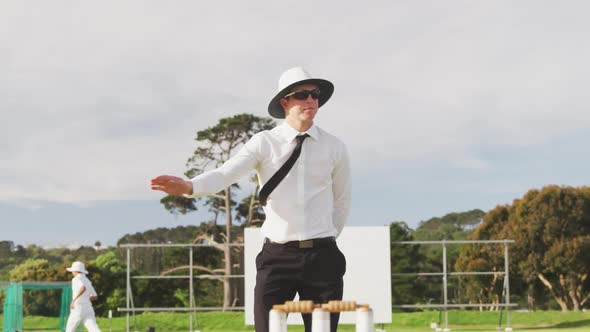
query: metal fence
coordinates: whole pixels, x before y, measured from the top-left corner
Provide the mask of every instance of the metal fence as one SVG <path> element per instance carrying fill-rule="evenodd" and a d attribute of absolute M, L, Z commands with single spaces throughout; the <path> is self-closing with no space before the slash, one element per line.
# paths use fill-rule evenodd
<path fill-rule="evenodd" d="M 392 241 L 392 244 L 409 245 L 442 245 L 442 262 L 443 272 L 407 273 L 392 273 L 392 276 L 442 276 L 443 299 L 443 303 L 439 304 L 415 304 L 393 305 L 394 308 L 438 308 L 444 310 L 445 320 L 444 322 L 445 326 L 443 331 L 449 331 L 448 324 L 448 308 L 455 308 L 480 307 L 489 307 L 494 306 L 501 307 L 506 309 L 506 330 L 511 332 L 510 321 L 510 313 L 509 308 L 517 305 L 510 303 L 509 272 L 509 254 L 508 245 L 515 242 L 512 240 L 444 240 L 440 241 Z M 462 304 L 448 304 L 448 276 L 460 276 L 463 275 L 505 275 L 503 289 L 504 303 L 495 303 L 473 304 L 468 303 Z M 472 272 L 468 271 L 456 272 L 449 272 L 447 266 L 447 245 L 456 245 L 458 244 L 503 244 L 504 254 L 504 271 L 490 271 Z"/>
<path fill-rule="evenodd" d="M 134 318 L 135 322 L 135 312 L 189 312 L 189 331 L 193 331 L 193 315 L 198 311 L 236 310 L 244 310 L 244 307 L 195 307 L 194 294 L 194 279 L 203 278 L 244 278 L 244 275 L 220 275 L 204 274 L 195 276 L 193 272 L 193 253 L 195 248 L 204 247 L 243 247 L 243 244 L 228 243 L 224 244 L 126 244 L 118 246 L 126 249 L 126 308 L 117 308 L 118 312 L 126 312 L 126 331 L 130 332 L 130 313 Z M 167 307 L 145 308 L 136 308 L 133 299 L 131 285 L 132 279 L 188 279 L 189 297 L 189 307 Z M 187 248 L 189 251 L 189 275 L 183 275 L 165 276 L 159 275 L 141 275 L 131 277 L 131 254 L 132 250 L 138 248 Z"/>
<path fill-rule="evenodd" d="M 442 245 L 442 272 L 406 273 L 392 273 L 392 277 L 397 276 L 442 276 L 443 303 L 437 304 L 411 304 L 393 305 L 392 308 L 438 308 L 444 310 L 444 331 L 449 331 L 448 324 L 448 308 L 487 307 L 495 306 L 506 308 L 506 330 L 510 332 L 510 313 L 509 308 L 517 305 L 510 302 L 509 271 L 509 252 L 508 245 L 515 242 L 513 240 L 444 240 L 440 241 L 392 241 L 392 244 L 409 245 Z M 126 331 L 130 332 L 130 313 L 135 317 L 135 312 L 189 312 L 189 329 L 193 332 L 193 314 L 199 311 L 238 310 L 244 310 L 244 307 L 195 307 L 193 281 L 197 278 L 223 278 L 227 276 L 213 275 L 204 275 L 194 276 L 193 271 L 193 252 L 195 248 L 202 247 L 236 246 L 243 248 L 244 244 L 125 244 L 119 246 L 126 249 L 127 258 L 126 285 L 126 307 L 117 309 L 121 312 L 126 312 Z M 146 308 L 136 308 L 133 302 L 131 283 L 132 279 L 189 279 L 189 307 L 168 307 Z M 132 249 L 139 248 L 189 248 L 189 274 L 172 276 L 150 275 L 131 276 L 131 255 Z M 503 289 L 504 303 L 464 304 L 448 304 L 448 277 L 466 275 L 499 275 L 505 275 Z M 460 244 L 503 244 L 504 252 L 504 271 L 487 271 L 473 272 L 469 271 L 449 272 L 447 266 L 447 245 L 457 245 Z M 244 278 L 244 275 L 230 275 L 229 278 Z"/>

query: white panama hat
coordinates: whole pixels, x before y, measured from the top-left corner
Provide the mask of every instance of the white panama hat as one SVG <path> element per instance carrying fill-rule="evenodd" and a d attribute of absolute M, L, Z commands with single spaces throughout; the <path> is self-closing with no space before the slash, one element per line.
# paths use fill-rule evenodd
<path fill-rule="evenodd" d="M 333 93 L 334 89 L 334 85 L 329 81 L 324 79 L 314 78 L 306 71 L 301 67 L 294 67 L 283 72 L 279 79 L 278 86 L 278 92 L 268 105 L 268 112 L 272 117 L 281 119 L 285 117 L 284 110 L 280 104 L 280 99 L 284 98 L 285 95 L 289 93 L 291 88 L 297 85 L 308 84 L 314 84 L 318 86 L 320 93 L 318 107 L 320 107 L 328 101 Z"/>
<path fill-rule="evenodd" d="M 65 269 L 68 270 L 66 271 L 72 272 L 76 271 L 84 274 L 88 274 L 88 271 L 85 270 L 85 267 L 83 263 L 78 261 L 76 261 L 72 263 L 71 267 Z"/>

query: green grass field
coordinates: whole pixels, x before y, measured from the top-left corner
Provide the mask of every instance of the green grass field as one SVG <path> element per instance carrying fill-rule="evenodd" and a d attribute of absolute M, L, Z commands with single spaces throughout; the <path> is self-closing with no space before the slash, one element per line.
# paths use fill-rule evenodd
<path fill-rule="evenodd" d="M 590 312 L 575 312 L 539 311 L 537 312 L 511 312 L 511 325 L 514 331 L 547 332 L 586 332 L 590 331 Z M 193 328 L 199 327 L 201 331 L 230 332 L 253 331 L 253 327 L 244 325 L 244 313 L 236 312 L 197 313 Z M 449 326 L 452 331 L 470 332 L 483 331 L 496 331 L 499 317 L 497 312 L 451 311 L 449 315 Z M 180 331 L 188 331 L 189 323 L 188 314 L 172 313 L 146 313 L 135 316 L 136 331 L 143 332 L 150 326 L 155 327 L 157 332 Z M 408 313 L 393 313 L 393 324 L 386 324 L 382 327 L 388 332 L 431 332 L 430 323 L 438 320 L 439 314 L 435 311 L 430 312 Z M 53 318 L 33 316 L 34 317 L 25 317 L 24 326 L 26 331 L 42 330 L 47 331 L 59 331 L 47 329 L 54 328 L 58 325 L 57 318 Z M 103 332 L 124 332 L 126 319 L 123 315 L 110 320 L 106 318 L 99 318 L 98 322 Z M 354 325 L 341 325 L 338 331 L 355 331 Z M 291 326 L 288 331 L 303 331 L 303 326 Z M 0 315 L 0 327 L 3 319 Z M 132 326 L 134 321 L 131 317 Z"/>

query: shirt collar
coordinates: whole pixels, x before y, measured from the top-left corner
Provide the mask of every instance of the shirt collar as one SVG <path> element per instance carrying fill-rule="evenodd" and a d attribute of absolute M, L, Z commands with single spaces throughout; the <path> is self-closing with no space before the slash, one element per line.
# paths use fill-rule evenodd
<path fill-rule="evenodd" d="M 300 132 L 295 129 L 289 125 L 285 120 L 279 127 L 279 133 L 281 137 L 290 142 L 294 140 L 296 136 L 301 135 L 306 133 L 314 140 L 319 142 L 320 134 L 318 128 L 314 123 L 306 132 Z"/>

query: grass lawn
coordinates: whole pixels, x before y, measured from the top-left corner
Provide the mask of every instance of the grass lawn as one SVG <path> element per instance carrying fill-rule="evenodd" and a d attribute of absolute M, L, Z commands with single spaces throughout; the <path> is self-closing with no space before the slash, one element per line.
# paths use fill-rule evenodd
<path fill-rule="evenodd" d="M 586 332 L 590 331 L 590 312 L 575 312 L 539 311 L 537 312 L 511 312 L 511 325 L 514 331 L 547 332 Z M 193 327 L 197 329 L 197 324 L 201 331 L 234 332 L 253 331 L 253 327 L 244 325 L 244 313 L 238 312 L 207 312 L 198 313 L 193 321 Z M 499 317 L 497 312 L 451 311 L 449 315 L 449 326 L 452 331 L 470 332 L 489 331 L 496 331 Z M 145 313 L 135 316 L 136 331 L 143 332 L 150 326 L 155 327 L 157 332 L 180 331 L 188 331 L 189 323 L 188 314 L 172 313 Z M 383 325 L 384 329 L 389 332 L 431 332 L 430 323 L 438 320 L 439 314 L 435 311 L 428 312 L 408 313 L 393 313 L 393 323 Z M 43 328 L 43 331 L 59 331 L 46 328 L 55 328 L 58 324 L 57 318 L 33 316 L 25 318 L 24 325 L 26 331 L 32 331 Z M 98 323 L 103 332 L 120 332 L 125 331 L 126 316 L 112 318 L 112 322 L 107 318 L 99 318 Z M 341 325 L 338 331 L 355 331 L 355 325 Z M 303 331 L 303 326 L 291 326 L 288 331 Z M 0 316 L 0 327 L 2 323 L 2 316 Z M 133 316 L 131 322 L 133 327 Z"/>

